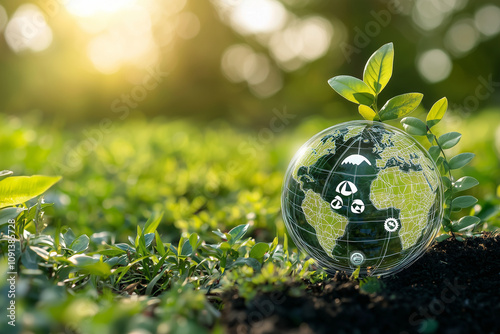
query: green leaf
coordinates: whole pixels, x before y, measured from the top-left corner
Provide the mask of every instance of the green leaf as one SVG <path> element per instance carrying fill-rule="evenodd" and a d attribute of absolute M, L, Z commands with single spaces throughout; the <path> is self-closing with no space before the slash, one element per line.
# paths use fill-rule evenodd
<path fill-rule="evenodd" d="M 431 146 L 428 151 L 432 159 L 436 162 L 440 154 L 440 150 L 438 146 Z"/>
<path fill-rule="evenodd" d="M 71 245 L 76 238 L 76 237 L 74 233 L 71 229 L 72 228 L 68 228 L 64 234 L 63 237 L 64 241 L 68 248 Z"/>
<path fill-rule="evenodd" d="M 468 176 L 464 176 L 455 182 L 453 186 L 454 186 L 455 191 L 463 191 L 471 188 L 479 184 L 479 181 L 476 179 L 472 177 Z"/>
<path fill-rule="evenodd" d="M 482 220 L 478 217 L 474 216 L 464 216 L 457 222 L 452 224 L 452 231 L 454 232 L 458 232 L 469 228 L 473 225 L 479 224 L 478 223 Z"/>
<path fill-rule="evenodd" d="M 231 237 L 230 243 L 233 244 L 237 241 L 241 239 L 246 233 L 247 232 L 250 225 L 251 224 L 243 224 L 235 227 L 228 232 Z"/>
<path fill-rule="evenodd" d="M 61 176 L 52 177 L 35 175 L 37 176 L 23 176 L 9 177 L 0 181 L 0 208 L 11 206 L 23 203 L 43 193 L 60 180 Z"/>
<path fill-rule="evenodd" d="M 427 138 L 430 144 L 433 144 L 435 137 L 432 133 L 428 133 L 427 136 Z"/>
<path fill-rule="evenodd" d="M 226 239 L 226 235 L 219 230 L 215 231 L 212 231 L 212 233 L 216 234 L 218 236 L 222 239 L 224 240 Z"/>
<path fill-rule="evenodd" d="M 67 259 L 74 265 L 78 267 L 82 267 L 93 264 L 99 262 L 99 257 L 97 256 L 90 256 L 82 254 L 76 254 L 72 256 Z"/>
<path fill-rule="evenodd" d="M 249 256 L 258 260 L 264 257 L 265 253 L 269 250 L 269 245 L 266 243 L 261 242 L 256 244 L 252 247 L 252 248 L 249 254 Z"/>
<path fill-rule="evenodd" d="M 69 247 L 70 248 L 76 253 L 79 253 L 84 251 L 88 248 L 89 244 L 89 238 L 87 235 L 83 234 L 73 241 Z"/>
<path fill-rule="evenodd" d="M 454 147 L 460 140 L 462 135 L 460 133 L 456 132 L 451 132 L 444 134 L 439 137 L 438 140 L 439 145 L 444 149 L 448 149 Z"/>
<path fill-rule="evenodd" d="M 156 250 L 157 250 L 159 255 L 162 257 L 164 257 L 166 253 L 165 248 L 162 241 L 160 236 L 158 232 L 156 230 L 155 232 L 156 246 Z"/>
<path fill-rule="evenodd" d="M 436 237 L 436 241 L 439 242 L 441 242 L 451 237 L 451 235 L 447 234 L 441 234 L 440 236 Z"/>
<path fill-rule="evenodd" d="M 431 108 L 427 116 L 426 122 L 428 127 L 430 128 L 437 124 L 443 117 L 448 107 L 448 102 L 445 96 L 443 98 L 437 101 Z"/>
<path fill-rule="evenodd" d="M 436 161 L 436 165 L 442 174 L 444 174 L 445 173 L 444 168 L 445 161 L 443 157 L 441 156 L 440 155 Z"/>
<path fill-rule="evenodd" d="M 441 178 L 444 186 L 445 186 L 445 189 L 450 189 L 452 186 L 451 180 L 447 177 L 446 176 L 442 176 Z"/>
<path fill-rule="evenodd" d="M 395 119 L 402 117 L 410 113 L 416 109 L 420 103 L 423 97 L 423 95 L 419 93 L 409 93 L 405 94 L 399 95 L 390 99 L 386 103 L 381 109 L 379 113 L 381 120 L 384 121 Z"/>
<path fill-rule="evenodd" d="M 192 249 L 190 242 L 189 244 L 189 240 L 187 240 L 183 243 L 182 248 L 180 254 L 182 256 L 191 256 L 193 252 L 193 247 Z"/>
<path fill-rule="evenodd" d="M 72 256 L 68 259 L 74 266 L 87 272 L 91 274 L 99 276 L 108 277 L 111 273 L 110 266 L 106 263 L 101 262 L 98 258 L 94 257 L 87 256 L 82 254 L 77 254 Z"/>
<path fill-rule="evenodd" d="M 449 161 L 449 165 L 450 169 L 458 169 L 466 165 L 474 158 L 475 154 L 471 153 L 462 153 L 452 157 Z"/>
<path fill-rule="evenodd" d="M 460 196 L 452 200 L 452 209 L 461 209 L 470 207 L 476 204 L 478 201 L 475 197 L 468 195 L 464 196 Z"/>
<path fill-rule="evenodd" d="M 194 252 L 197 249 L 199 240 L 200 239 L 197 233 L 192 233 L 189 238 L 189 242 Z"/>
<path fill-rule="evenodd" d="M 362 267 L 358 266 L 357 265 L 357 269 L 351 274 L 350 279 L 351 280 L 355 280 L 359 278 L 360 272 L 360 268 Z"/>
<path fill-rule="evenodd" d="M 32 250 L 43 259 L 46 261 L 48 261 L 49 257 L 49 255 L 48 251 L 42 248 L 34 246 L 30 246 L 31 251 Z"/>
<path fill-rule="evenodd" d="M 371 56 L 366 64 L 363 74 L 363 81 L 377 94 L 382 91 L 389 81 L 392 75 L 393 70 L 393 66 L 394 52 L 393 43 L 387 43 L 380 48 Z"/>
<path fill-rule="evenodd" d="M 26 209 L 23 208 L 9 207 L 0 210 L 0 226 L 6 224 L 12 219 L 16 219 L 19 214 Z"/>
<path fill-rule="evenodd" d="M 230 249 L 231 249 L 231 245 L 227 242 L 222 242 L 219 246 L 219 247 L 222 251 L 226 251 Z"/>
<path fill-rule="evenodd" d="M 154 233 L 148 233 L 144 235 L 145 245 L 145 247 L 149 247 L 152 243 L 153 239 L 154 241 L 155 235 Z"/>
<path fill-rule="evenodd" d="M 149 218 L 145 225 L 143 232 L 145 234 L 150 233 L 154 233 L 156 230 L 163 216 L 163 212 L 159 213 L 156 213 Z"/>
<path fill-rule="evenodd" d="M 361 104 L 358 106 L 358 110 L 361 115 L 364 119 L 372 121 L 374 120 L 378 120 L 378 116 L 374 110 L 366 105 Z"/>
<path fill-rule="evenodd" d="M 339 94 L 343 97 L 350 101 L 358 104 L 362 104 L 370 106 L 374 103 L 374 92 L 367 84 L 360 80 L 351 76 L 341 75 L 332 78 L 328 80 L 329 85 Z"/>
<path fill-rule="evenodd" d="M 238 258 L 238 259 L 227 266 L 227 269 L 233 268 L 233 267 L 245 265 L 249 266 L 253 268 L 255 272 L 260 272 L 261 268 L 261 265 L 259 261 L 253 258 Z"/>
<path fill-rule="evenodd" d="M 136 249 L 135 249 L 129 245 L 125 243 L 119 243 L 114 245 L 116 246 L 116 247 L 123 250 L 124 251 L 132 254 L 136 253 Z"/>
<path fill-rule="evenodd" d="M 426 124 L 419 119 L 414 117 L 406 117 L 401 120 L 401 122 L 406 132 L 410 134 L 419 136 L 423 136 L 427 134 L 427 128 Z"/>
<path fill-rule="evenodd" d="M 157 283 L 164 275 L 164 274 L 169 268 L 168 266 L 164 266 L 166 267 L 152 279 L 148 284 L 146 288 L 146 293 L 147 295 L 151 295 L 152 292 L 154 287 Z"/>

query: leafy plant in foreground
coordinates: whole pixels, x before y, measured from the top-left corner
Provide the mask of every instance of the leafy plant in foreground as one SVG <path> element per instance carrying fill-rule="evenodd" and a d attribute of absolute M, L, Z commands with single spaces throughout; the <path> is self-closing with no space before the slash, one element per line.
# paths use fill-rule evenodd
<path fill-rule="evenodd" d="M 426 122 L 414 117 L 405 117 L 419 106 L 423 97 L 422 93 L 410 93 L 399 95 L 390 99 L 379 109 L 377 104 L 380 93 L 388 83 L 393 74 L 394 48 L 391 42 L 380 47 L 369 59 L 364 69 L 363 80 L 344 75 L 334 77 L 328 80 L 331 87 L 339 94 L 348 100 L 357 104 L 359 113 L 366 120 L 383 122 L 403 117 L 401 122 L 406 132 L 415 136 L 426 136 L 431 145 L 428 150 L 430 155 L 435 162 L 441 174 L 444 187 L 445 209 L 442 225 L 444 231 L 460 239 L 456 234 L 470 235 L 469 230 L 480 222 L 480 218 L 473 216 L 464 216 L 455 221 L 451 221 L 451 214 L 472 206 L 477 203 L 477 199 L 468 195 L 455 197 L 456 193 L 472 188 L 479 183 L 475 178 L 468 176 L 455 180 L 450 171 L 459 169 L 468 164 L 474 157 L 474 153 L 462 153 L 450 158 L 446 155 L 445 150 L 452 148 L 461 140 L 461 134 L 457 132 L 450 132 L 437 137 L 431 129 L 442 119 L 448 107 L 448 100 L 444 97 L 436 102 L 427 114 Z M 451 235 L 445 234 L 438 237 L 438 241 L 444 240 Z"/>
<path fill-rule="evenodd" d="M 311 268 L 311 260 L 305 261 L 295 252 L 289 254 L 286 239 L 284 249 L 278 242 L 277 236 L 272 243 L 255 242 L 253 238 L 245 237 L 251 224 L 242 224 L 226 232 L 213 231 L 219 242 L 209 243 L 201 239 L 197 233 L 185 234 L 175 243 L 163 243 L 157 229 L 163 214 L 152 216 L 142 227 L 138 226 L 136 235 L 128 237 L 128 243 L 115 243 L 113 235 L 108 232 L 98 232 L 91 235 L 82 234 L 78 236 L 68 227 L 58 227 L 54 235 L 44 234 L 43 209 L 49 206 L 40 200 L 31 208 L 23 204 L 17 204 L 19 200 L 11 200 L 12 206 L 3 209 L 0 214 L 15 220 L 16 267 L 22 281 L 29 280 L 32 291 L 38 287 L 41 291 L 31 296 L 49 308 L 52 319 L 49 327 L 53 329 L 60 324 L 81 329 L 85 332 L 96 332 L 101 321 L 113 323 L 119 328 L 131 326 L 121 313 L 140 318 L 142 312 L 152 312 L 154 317 L 146 322 L 145 328 L 152 332 L 158 332 L 162 323 L 168 323 L 173 332 L 203 331 L 215 325 L 219 316 L 220 298 L 216 292 L 223 288 L 233 288 L 235 283 L 241 286 L 242 293 L 248 298 L 268 287 L 280 289 L 280 282 L 319 277 Z M 28 312 L 35 312 L 40 318 L 34 329 L 48 331 L 46 318 L 49 313 L 36 313 L 39 306 L 24 305 Z M 1 254 L 7 254 L 10 236 L 4 233 L 0 240 Z M 46 190 L 48 184 L 42 182 L 43 186 L 22 195 L 29 198 Z M 58 295 L 57 302 L 45 299 L 45 295 L 49 293 Z M 139 301 L 130 301 L 130 296 L 141 296 Z M 75 307 L 79 308 L 77 312 L 63 315 Z M 130 309 L 121 304 L 125 302 L 134 306 Z M 37 176 L 28 180 L 38 180 Z M 55 183 L 60 178 L 52 178 Z M 103 295 L 97 298 L 96 293 Z M 0 197 L 5 202 L 5 197 Z"/>

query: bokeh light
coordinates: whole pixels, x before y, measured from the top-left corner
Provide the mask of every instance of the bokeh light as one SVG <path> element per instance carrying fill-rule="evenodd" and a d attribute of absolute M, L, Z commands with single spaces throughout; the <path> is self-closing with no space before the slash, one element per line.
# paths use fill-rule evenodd
<path fill-rule="evenodd" d="M 65 3 L 65 5 L 68 11 L 72 14 L 83 17 L 88 17 L 97 15 L 102 14 L 110 14 L 115 13 L 136 3 L 136 0 L 105 0 L 107 1 L 99 0 L 70 0 Z"/>
<path fill-rule="evenodd" d="M 279 2 L 274 0 L 253 0 L 251 1 L 239 1 L 234 7 L 231 14 L 231 24 L 235 30 L 243 34 L 267 33 L 279 30 L 283 27 L 287 16 L 287 12 L 283 5 Z"/>
<path fill-rule="evenodd" d="M 419 57 L 417 61 L 417 65 L 419 72 L 425 80 L 431 83 L 442 81 L 448 77 L 452 69 L 452 63 L 450 58 L 447 53 L 440 49 L 434 49 L 423 52 Z"/>
<path fill-rule="evenodd" d="M 449 16 L 455 11 L 461 10 L 467 3 L 467 0 L 417 0 L 411 13 L 413 21 L 422 29 L 430 31 L 437 28 L 442 25 Z"/>
<path fill-rule="evenodd" d="M 223 54 L 221 62 L 221 68 L 224 75 L 231 81 L 235 83 L 243 82 L 247 82 L 252 92 L 259 97 L 267 97 L 276 93 L 282 86 L 282 82 L 281 75 L 271 63 L 270 59 L 265 55 L 261 53 L 257 53 L 249 46 L 245 44 L 238 44 L 228 47 Z"/>
<path fill-rule="evenodd" d="M 474 21 L 477 28 L 482 34 L 488 37 L 494 36 L 500 32 L 500 8 L 497 6 L 490 4 L 491 5 L 486 5 L 480 8 L 475 14 L 475 19 Z"/>
<path fill-rule="evenodd" d="M 479 41 L 479 33 L 476 28 L 472 19 L 462 19 L 451 26 L 447 32 L 445 36 L 445 43 L 448 49 L 456 56 L 460 56 L 472 50 L 476 46 Z"/>
<path fill-rule="evenodd" d="M 30 4 L 24 4 L 17 9 L 9 22 L 8 22 L 4 33 L 7 44 L 15 53 L 19 53 L 25 51 L 39 52 L 44 50 L 50 46 L 53 37 L 51 28 L 48 26 L 43 13 L 36 5 Z"/>

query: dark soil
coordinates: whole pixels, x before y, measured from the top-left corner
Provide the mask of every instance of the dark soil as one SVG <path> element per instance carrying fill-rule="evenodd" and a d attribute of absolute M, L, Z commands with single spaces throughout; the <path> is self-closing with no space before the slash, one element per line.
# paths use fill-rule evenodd
<path fill-rule="evenodd" d="M 326 282 L 315 284 L 308 284 L 305 292 L 297 296 L 292 287 L 272 293 L 259 293 L 254 300 L 247 302 L 237 294 L 237 289 L 225 295 L 222 321 L 228 333 L 406 333 L 500 333 L 500 235 L 486 234 L 480 237 L 469 238 L 461 242 L 452 238 L 435 244 L 413 265 L 394 276 L 381 279 L 384 285 L 380 292 L 370 294 L 363 292 L 357 281 L 350 281 L 345 274 L 338 273 Z"/>

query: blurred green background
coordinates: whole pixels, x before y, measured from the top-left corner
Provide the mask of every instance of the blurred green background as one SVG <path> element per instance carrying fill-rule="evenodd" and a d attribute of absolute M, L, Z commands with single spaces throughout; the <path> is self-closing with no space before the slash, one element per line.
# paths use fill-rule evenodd
<path fill-rule="evenodd" d="M 0 169 L 11 169 L 17 174 L 59 174 L 65 178 L 45 199 L 55 203 L 51 220 L 87 233 L 111 229 L 122 239 L 155 211 L 165 211 L 161 230 L 176 238 L 179 231 L 210 231 L 217 227 L 224 229 L 252 220 L 256 225 L 256 238 L 267 239 L 280 224 L 279 200 L 282 177 L 293 154 L 310 136 L 335 123 L 360 118 L 355 106 L 334 93 L 326 81 L 339 73 L 361 77 L 368 56 L 386 42 L 395 42 L 394 76 L 380 97 L 385 98 L 412 91 L 424 93 L 423 107 L 412 116 L 419 116 L 440 97 L 447 96 L 451 107 L 437 132 L 462 131 L 462 142 L 449 153 L 474 152 L 478 157 L 462 172 L 477 178 L 482 184 L 469 192 L 481 199 L 472 213 L 479 214 L 487 228 L 499 226 L 500 142 L 500 5 L 492 1 L 445 0 L 328 2 L 315 0 L 146 0 L 42 0 L 38 1 L 0 1 Z"/>

